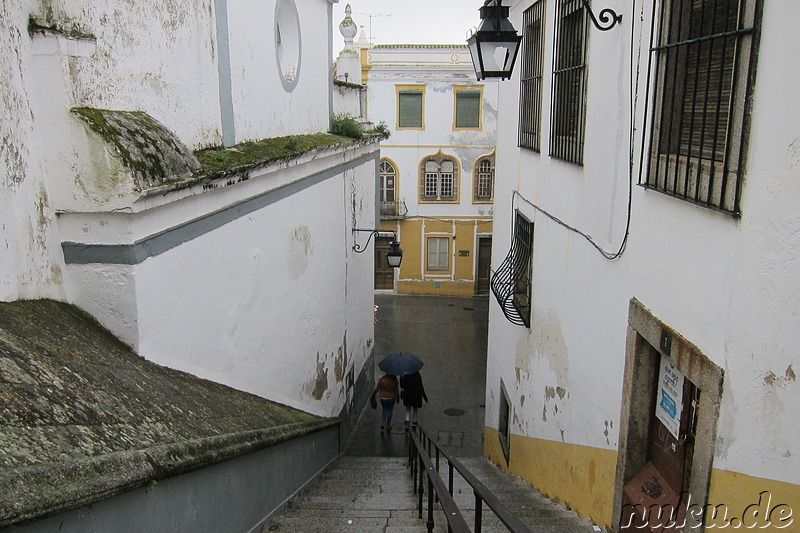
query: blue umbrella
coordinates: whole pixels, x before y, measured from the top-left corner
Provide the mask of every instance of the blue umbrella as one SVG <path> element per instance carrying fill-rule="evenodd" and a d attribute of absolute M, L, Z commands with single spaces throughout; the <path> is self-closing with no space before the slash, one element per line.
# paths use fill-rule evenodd
<path fill-rule="evenodd" d="M 387 374 L 399 376 L 411 374 L 419 371 L 424 364 L 415 354 L 403 351 L 398 351 L 389 353 L 380 361 L 378 365 L 381 370 Z"/>

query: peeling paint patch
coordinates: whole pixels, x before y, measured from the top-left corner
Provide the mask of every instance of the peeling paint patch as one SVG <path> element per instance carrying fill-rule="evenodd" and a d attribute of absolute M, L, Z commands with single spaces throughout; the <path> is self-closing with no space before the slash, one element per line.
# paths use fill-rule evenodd
<path fill-rule="evenodd" d="M 564 399 L 566 393 L 566 389 L 565 389 L 561 387 L 556 387 L 556 394 L 558 395 L 560 399 Z"/>
<path fill-rule="evenodd" d="M 313 250 L 311 242 L 311 232 L 307 225 L 301 225 L 294 228 L 290 235 L 287 247 L 287 252 L 288 270 L 293 281 L 297 281 L 307 271 L 309 264 L 309 259 L 313 254 Z"/>
<path fill-rule="evenodd" d="M 327 390 L 328 382 L 328 371 L 325 367 L 325 361 L 320 361 L 319 353 L 317 353 L 316 367 L 314 381 L 313 379 L 314 386 L 311 394 L 314 399 L 318 401 L 322 400 L 324 395 Z"/>
<path fill-rule="evenodd" d="M 347 345 L 347 337 L 345 332 L 342 344 L 338 349 L 338 352 L 334 362 L 334 374 L 337 383 L 343 383 L 345 376 L 345 369 L 348 368 Z"/>
<path fill-rule="evenodd" d="M 777 378 L 777 376 L 771 371 L 766 374 L 763 379 L 765 383 L 765 384 L 770 385 L 770 386 L 774 384 Z"/>
<path fill-rule="evenodd" d="M 718 436 L 715 448 L 715 457 L 722 459 L 727 459 L 728 455 L 728 451 L 730 447 L 733 443 L 733 440 L 723 438 Z"/>
<path fill-rule="evenodd" d="M 520 398 L 520 407 L 523 407 L 526 399 L 525 395 L 521 395 Z"/>
<path fill-rule="evenodd" d="M 796 380 L 796 376 L 795 371 L 794 373 L 791 363 L 787 368 L 785 372 L 785 377 L 787 381 L 794 381 Z"/>
<path fill-rule="evenodd" d="M 800 167 L 800 138 L 795 140 L 788 148 L 789 160 L 791 168 L 795 169 Z"/>

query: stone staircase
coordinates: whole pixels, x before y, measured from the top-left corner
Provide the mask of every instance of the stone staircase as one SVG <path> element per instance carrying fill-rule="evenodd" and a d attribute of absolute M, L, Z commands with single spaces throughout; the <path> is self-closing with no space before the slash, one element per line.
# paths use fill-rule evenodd
<path fill-rule="evenodd" d="M 289 502 L 286 508 L 263 527 L 262 532 L 312 532 L 405 533 L 426 532 L 427 494 L 424 499 L 423 518 L 418 517 L 418 496 L 414 494 L 406 457 L 365 457 L 341 456 L 303 491 Z M 596 527 L 588 520 L 547 498 L 533 489 L 524 481 L 498 468 L 482 458 L 460 458 L 461 462 L 477 477 L 514 513 L 535 533 L 591 533 L 605 530 Z M 475 498 L 469 485 L 456 472 L 454 480 L 454 498 L 470 527 L 474 527 Z M 484 504 L 482 527 L 483 532 L 503 532 L 507 530 Z M 447 532 L 447 526 L 443 515 L 437 504 L 434 516 L 436 532 Z M 443 461 L 440 470 L 447 484 L 447 464 Z"/>

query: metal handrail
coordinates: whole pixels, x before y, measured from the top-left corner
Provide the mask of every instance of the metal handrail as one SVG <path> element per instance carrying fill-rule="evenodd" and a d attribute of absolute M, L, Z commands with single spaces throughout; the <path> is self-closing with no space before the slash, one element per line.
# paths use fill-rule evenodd
<path fill-rule="evenodd" d="M 448 532 L 457 533 L 470 533 L 469 527 L 461 512 L 458 508 L 452 496 L 452 487 L 448 490 L 438 471 L 438 463 L 434 466 L 429 456 L 430 450 L 426 451 L 415 433 L 411 431 L 409 442 L 409 464 L 414 482 L 414 492 L 418 494 L 418 517 L 422 518 L 424 488 L 422 468 L 419 468 L 418 460 L 423 464 L 428 481 L 428 503 L 426 527 L 429 533 L 433 531 L 434 527 L 433 511 L 434 505 L 434 492 L 442 508 L 448 524 Z M 418 452 L 413 454 L 412 446 Z"/>
<path fill-rule="evenodd" d="M 479 480 L 457 459 L 448 455 L 421 427 L 417 426 L 412 429 L 410 441 L 417 450 L 424 465 L 427 458 L 427 463 L 431 463 L 431 447 L 435 452 L 435 462 L 436 478 L 441 479 L 438 474 L 439 470 L 440 455 L 447 459 L 449 472 L 447 494 L 452 500 L 454 468 L 472 488 L 475 496 L 475 520 L 474 533 L 480 533 L 482 525 L 482 506 L 484 502 L 508 530 L 514 533 L 531 533 L 530 529 L 515 515 L 502 504 L 494 493 Z M 409 465 L 412 471 L 412 477 L 416 474 L 415 466 L 412 459 L 412 445 L 409 444 Z M 419 443 L 417 432 L 421 434 L 427 446 L 427 450 L 423 444 Z M 421 515 L 421 495 L 420 497 L 420 519 Z M 429 500 L 433 497 L 429 493 Z"/>

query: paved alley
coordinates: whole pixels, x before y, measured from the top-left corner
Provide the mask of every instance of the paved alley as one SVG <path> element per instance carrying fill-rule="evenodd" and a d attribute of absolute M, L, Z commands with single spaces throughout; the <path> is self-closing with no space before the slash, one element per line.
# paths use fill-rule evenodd
<path fill-rule="evenodd" d="M 488 307 L 489 297 L 468 298 L 398 295 L 376 292 L 375 303 L 378 307 L 375 329 L 376 379 L 382 375 L 376 365 L 387 352 L 402 350 L 416 353 L 426 363 L 421 372 L 429 401 L 419 410 L 419 421 L 430 435 L 446 446 L 446 450 L 458 457 L 481 456 L 483 448 L 484 404 Z M 403 425 L 404 407 L 395 407 L 392 430 L 388 434 L 380 431 L 380 409 L 372 410 L 367 405 L 350 438 L 345 454 L 361 456 L 402 456 L 407 453 Z"/>
<path fill-rule="evenodd" d="M 541 533 L 588 533 L 596 531 L 591 522 L 540 494 L 519 478 L 501 470 L 482 458 L 488 297 L 461 298 L 422 296 L 402 296 L 376 293 L 376 378 L 383 374 L 377 368 L 377 362 L 388 352 L 399 350 L 414 352 L 426 362 L 421 372 L 430 402 L 420 410 L 419 421 L 430 435 L 436 437 L 449 453 L 458 458 L 494 492 L 500 500 L 534 531 Z M 366 405 L 343 455 L 304 491 L 290 502 L 287 508 L 264 527 L 263 531 L 319 533 L 350 532 L 410 533 L 426 531 L 426 520 L 418 516 L 417 497 L 413 492 L 407 462 L 408 438 L 403 429 L 403 407 L 396 407 L 392 431 L 380 431 L 380 409 L 373 410 Z M 469 525 L 473 527 L 475 502 L 472 489 L 456 474 L 454 496 Z M 507 531 L 490 511 L 484 508 L 483 531 Z M 443 532 L 447 530 L 442 512 L 437 510 L 434 531 Z M 443 460 L 441 472 L 446 479 L 447 465 Z"/>

